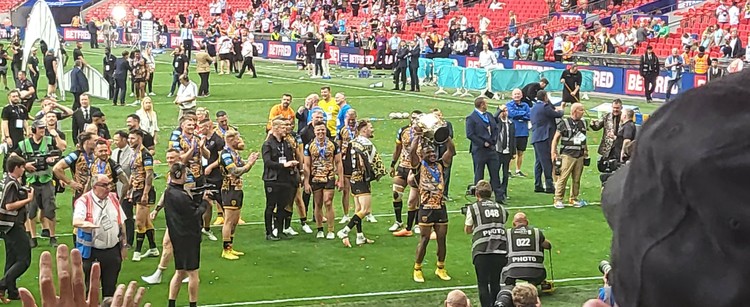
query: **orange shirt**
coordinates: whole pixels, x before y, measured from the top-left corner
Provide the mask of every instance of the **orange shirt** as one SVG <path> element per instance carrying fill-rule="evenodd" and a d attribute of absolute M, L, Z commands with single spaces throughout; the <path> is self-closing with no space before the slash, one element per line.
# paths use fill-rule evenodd
<path fill-rule="evenodd" d="M 277 104 L 271 108 L 269 115 L 269 119 L 267 125 L 267 130 L 271 130 L 272 120 L 278 116 L 281 116 L 288 120 L 292 121 L 292 124 L 294 124 L 295 113 L 290 106 L 285 109 L 284 110 L 281 104 Z"/>

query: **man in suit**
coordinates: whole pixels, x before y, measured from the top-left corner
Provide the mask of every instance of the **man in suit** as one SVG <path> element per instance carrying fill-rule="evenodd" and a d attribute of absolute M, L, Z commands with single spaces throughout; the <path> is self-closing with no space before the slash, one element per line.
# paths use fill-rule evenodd
<path fill-rule="evenodd" d="M 112 100 L 115 96 L 115 81 L 113 77 L 114 72 L 116 67 L 115 68 L 115 63 L 117 59 L 111 52 L 110 47 L 105 47 L 105 54 L 103 59 L 104 75 L 105 80 L 109 83 L 109 94 L 108 98 Z"/>
<path fill-rule="evenodd" d="M 99 30 L 97 26 L 94 18 L 92 18 L 87 25 L 87 29 L 90 34 L 90 47 L 93 48 L 98 48 L 98 34 L 97 36 L 98 30 Z"/>
<path fill-rule="evenodd" d="M 484 175 L 485 166 L 487 167 L 490 175 L 490 183 L 495 193 L 496 201 L 500 201 L 499 196 L 501 196 L 499 176 L 500 161 L 498 156 L 495 152 L 495 146 L 497 142 L 498 127 L 494 117 L 487 111 L 487 98 L 483 96 L 476 98 L 474 103 L 475 109 L 470 115 L 466 117 L 466 136 L 470 141 L 470 149 L 474 166 L 474 184 L 483 179 Z"/>
<path fill-rule="evenodd" d="M 537 100 L 531 110 L 532 133 L 531 142 L 535 151 L 535 192 L 544 192 L 550 194 L 554 194 L 554 187 L 552 175 L 551 144 L 556 131 L 556 118 L 562 118 L 565 102 L 562 102 L 561 107 L 555 108 L 550 101 L 546 91 L 542 90 L 537 93 Z M 544 174 L 545 181 L 542 187 L 542 174 Z"/>
<path fill-rule="evenodd" d="M 128 133 L 124 131 L 120 130 L 113 135 L 113 142 L 115 147 L 112 151 L 110 158 L 121 166 L 123 171 L 129 179 L 131 172 L 130 164 L 132 157 L 133 153 L 133 149 L 129 146 L 128 141 Z M 118 195 L 122 195 L 122 191 L 123 185 L 120 181 L 117 184 L 117 191 Z"/>
<path fill-rule="evenodd" d="M 411 90 L 409 91 L 413 91 L 420 92 L 418 72 L 419 66 L 419 60 L 421 51 L 419 47 L 415 41 L 411 41 L 409 44 L 409 59 L 410 81 Z"/>
<path fill-rule="evenodd" d="M 395 56 L 394 63 L 395 68 L 394 73 L 394 86 L 393 90 L 405 90 L 406 82 L 406 75 L 407 59 L 410 53 L 406 46 L 406 41 L 401 41 Z M 399 83 L 401 83 L 401 87 L 399 87 Z"/>
<path fill-rule="evenodd" d="M 75 64 L 71 73 L 71 86 L 70 91 L 74 96 L 74 100 L 72 108 L 75 110 L 81 107 L 80 101 L 80 97 L 82 93 L 88 92 L 89 88 L 88 84 L 88 80 L 85 74 L 82 70 L 83 66 L 83 62 L 80 60 L 75 60 Z"/>
<path fill-rule="evenodd" d="M 99 108 L 91 106 L 89 96 L 86 92 L 80 95 L 80 107 L 73 113 L 72 124 L 72 139 L 77 141 L 78 134 L 83 133 L 86 124 L 92 124 L 92 114 L 97 113 L 101 113 L 101 110 Z"/>
<path fill-rule="evenodd" d="M 654 92 L 656 84 L 656 80 L 659 74 L 659 61 L 658 57 L 654 54 L 652 46 L 648 46 L 645 54 L 641 56 L 640 65 L 640 74 L 644 80 L 644 87 L 647 103 L 651 103 L 653 99 L 652 98 L 652 93 Z"/>
<path fill-rule="evenodd" d="M 499 203 L 504 203 L 507 197 L 507 190 L 509 175 L 510 175 L 509 170 L 510 163 L 516 153 L 517 149 L 515 133 L 515 125 L 508 117 L 507 105 L 500 104 L 494 116 L 497 122 L 498 128 L 497 142 L 495 148 L 495 150 L 499 158 L 501 175 L 502 181 L 500 187 L 501 195 L 496 199 L 500 200 Z"/>

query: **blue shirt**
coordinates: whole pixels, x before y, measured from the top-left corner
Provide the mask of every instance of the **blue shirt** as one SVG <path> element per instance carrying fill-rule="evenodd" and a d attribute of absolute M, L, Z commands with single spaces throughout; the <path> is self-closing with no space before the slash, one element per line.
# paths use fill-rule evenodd
<path fill-rule="evenodd" d="M 337 117 L 337 131 L 340 131 L 343 127 L 345 125 L 346 117 L 347 112 L 352 108 L 349 104 L 346 104 L 342 107 L 341 107 Z"/>
<path fill-rule="evenodd" d="M 679 78 L 682 75 L 683 71 L 683 66 L 674 66 L 670 68 L 670 75 L 669 79 L 672 80 Z M 684 64 L 683 61 L 682 57 L 678 55 L 679 56 L 670 56 L 666 59 L 665 64 L 666 65 L 670 65 L 676 63 Z"/>
<path fill-rule="evenodd" d="M 516 104 L 516 102 L 511 100 L 506 105 L 508 113 L 508 117 L 513 121 L 515 128 L 515 137 L 529 137 L 529 132 L 528 123 L 530 120 L 530 109 L 527 103 L 521 102 L 520 104 Z"/>

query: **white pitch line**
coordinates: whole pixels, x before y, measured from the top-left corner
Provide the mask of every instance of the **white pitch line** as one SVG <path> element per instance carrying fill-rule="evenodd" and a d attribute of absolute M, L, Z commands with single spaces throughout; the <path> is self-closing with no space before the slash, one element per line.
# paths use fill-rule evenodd
<path fill-rule="evenodd" d="M 531 205 L 529 206 L 506 206 L 503 208 L 510 210 L 540 209 L 553 208 L 553 205 Z M 263 225 L 264 225 L 265 221 L 250 221 L 243 224 L 237 226 Z M 394 215 L 391 213 L 383 213 L 381 214 L 373 214 L 373 216 L 378 217 L 388 217 Z M 462 210 L 447 210 L 447 213 L 460 213 Z M 72 236 L 72 234 L 58 234 L 57 237 L 63 237 Z M 599 205 L 599 202 L 590 202 L 589 205 Z M 161 231 L 166 230 L 166 228 L 156 228 L 155 230 Z M 217 228 L 222 226 L 220 225 L 212 225 L 211 227 Z M 296 219 L 293 223 L 300 223 Z"/>
<path fill-rule="evenodd" d="M 390 296 L 397 295 L 419 293 L 442 292 L 458 289 L 463 290 L 476 288 L 476 285 L 463 285 L 465 286 L 442 287 L 435 288 L 417 289 L 393 291 L 389 291 L 370 293 L 360 293 L 322 296 L 312 297 L 306 297 L 282 299 L 255 301 L 229 303 L 205 305 L 201 305 L 201 307 L 219 307 L 242 306 L 276 304 L 298 302 L 315 301 L 365 297 Z M 563 283 L 577 281 L 601 280 L 602 276 L 594 276 L 590 277 L 570 278 L 554 280 L 555 283 Z"/>

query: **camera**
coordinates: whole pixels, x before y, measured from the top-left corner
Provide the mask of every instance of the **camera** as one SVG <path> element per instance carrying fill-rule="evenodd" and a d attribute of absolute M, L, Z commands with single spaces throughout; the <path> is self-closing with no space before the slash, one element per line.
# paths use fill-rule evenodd
<path fill-rule="evenodd" d="M 619 159 L 608 159 L 600 158 L 597 163 L 597 167 L 600 173 L 612 173 L 616 171 L 622 164 L 617 160 Z"/>
<path fill-rule="evenodd" d="M 474 185 L 469 185 L 466 190 L 465 195 L 466 200 L 469 201 L 469 197 L 471 196 L 475 196 L 476 192 L 476 186 Z M 467 203 L 460 209 L 462 214 L 465 216 L 468 210 L 468 207 L 472 205 L 471 203 Z"/>
<path fill-rule="evenodd" d="M 556 176 L 560 176 L 561 174 L 562 160 L 559 156 L 555 161 L 555 174 Z"/>
<path fill-rule="evenodd" d="M 494 307 L 512 307 L 514 306 L 512 294 L 512 291 L 514 287 L 513 285 L 501 285 L 501 289 L 496 298 L 495 302 Z"/>
<path fill-rule="evenodd" d="M 19 200 L 24 200 L 28 198 L 30 193 L 32 192 L 30 187 L 26 186 L 20 186 L 19 184 L 18 196 Z"/>
<path fill-rule="evenodd" d="M 24 157 L 27 162 L 33 162 L 33 165 L 36 169 L 36 171 L 44 171 L 48 169 L 50 165 L 54 165 L 54 163 L 47 163 L 47 158 L 52 157 L 60 157 L 62 154 L 60 150 L 52 150 L 44 154 L 36 152 L 31 153 L 27 153 Z"/>
<path fill-rule="evenodd" d="M 206 192 L 212 193 L 216 193 L 220 192 L 216 189 L 216 185 L 207 183 L 201 186 L 197 186 L 189 190 L 192 197 L 194 197 L 199 196 L 201 199 Z"/>
<path fill-rule="evenodd" d="M 606 260 L 602 260 L 599 264 L 598 268 L 601 273 L 605 275 L 609 274 L 612 268 L 610 263 Z"/>

